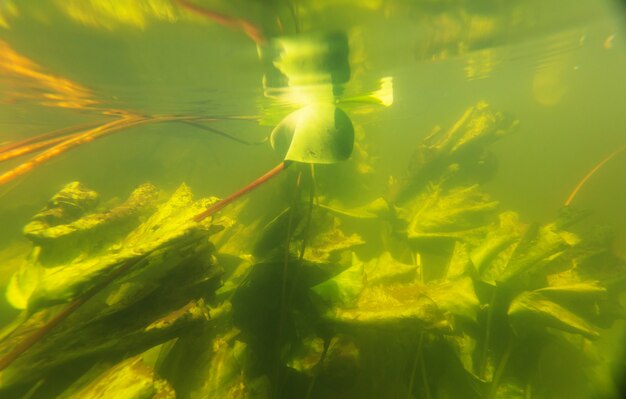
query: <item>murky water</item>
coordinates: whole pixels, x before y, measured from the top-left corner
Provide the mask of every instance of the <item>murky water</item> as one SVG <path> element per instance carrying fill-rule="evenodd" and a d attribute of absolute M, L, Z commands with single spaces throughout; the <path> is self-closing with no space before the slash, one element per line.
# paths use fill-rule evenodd
<path fill-rule="evenodd" d="M 622 344 L 626 270 L 626 146 L 625 12 L 621 3 L 609 1 L 401 1 L 248 1 L 88 0 L 23 2 L 0 0 L 0 293 L 0 356 L 0 397 L 359 398 L 573 398 L 618 397 L 625 369 Z M 278 165 L 290 167 L 200 222 L 191 220 L 211 204 L 190 198 L 226 197 Z M 31 332 L 50 329 L 34 340 Z"/>

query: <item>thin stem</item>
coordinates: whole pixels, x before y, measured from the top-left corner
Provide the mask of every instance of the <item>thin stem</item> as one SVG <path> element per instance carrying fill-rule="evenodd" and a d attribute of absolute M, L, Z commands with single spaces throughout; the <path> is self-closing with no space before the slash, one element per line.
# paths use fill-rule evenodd
<path fill-rule="evenodd" d="M 231 28 L 243 30 L 246 35 L 258 44 L 264 43 L 265 39 L 263 33 L 260 28 L 247 20 L 233 17 L 203 8 L 186 0 L 177 0 L 180 6 L 192 12 L 212 20 L 220 24 Z"/>
<path fill-rule="evenodd" d="M 205 130 L 218 135 L 225 138 L 229 139 L 242 144 L 251 145 L 258 145 L 267 143 L 267 138 L 260 141 L 248 141 L 229 134 L 218 129 L 195 122 L 188 120 L 180 120 L 177 122 L 180 122 L 200 129 Z"/>
<path fill-rule="evenodd" d="M 614 151 L 604 158 L 589 171 L 579 182 L 575 187 L 568 197 L 564 203 L 565 206 L 569 206 L 577 194 L 589 179 L 600 169 L 609 161 L 625 149 L 626 149 L 626 145 L 623 145 Z"/>
<path fill-rule="evenodd" d="M 303 237 L 299 257 L 299 261 L 302 261 L 304 256 L 309 236 L 309 230 L 312 220 L 312 216 L 315 194 L 314 175 L 313 164 L 310 164 L 310 176 L 311 180 L 310 185 L 309 200 L 309 204 L 307 213 L 307 217 L 305 227 L 303 231 Z"/>
<path fill-rule="evenodd" d="M 300 192 L 300 186 L 302 173 L 300 172 L 297 177 L 294 195 L 289 212 L 287 228 L 286 242 L 283 263 L 279 312 L 279 317 L 278 330 L 276 336 L 276 344 L 278 351 L 278 355 L 276 359 L 274 374 L 274 390 L 276 398 L 280 397 L 281 373 L 280 371 L 282 359 L 280 349 L 283 336 L 283 328 L 286 323 L 287 314 L 287 285 L 289 268 L 290 246 L 292 238 L 293 228 L 293 221 Z"/>
<path fill-rule="evenodd" d="M 495 303 L 496 299 L 497 287 L 493 287 L 493 290 L 489 305 L 487 312 L 487 317 L 485 329 L 485 333 L 480 362 L 479 374 L 483 379 L 486 378 L 486 372 L 488 357 L 489 347 L 490 343 L 493 320 L 493 315 Z"/>
<path fill-rule="evenodd" d="M 93 123 L 82 124 L 82 125 L 67 127 L 59 129 L 46 133 L 41 134 L 18 141 L 10 143 L 1 147 L 0 148 L 0 154 L 22 147 L 27 146 L 32 144 L 50 140 L 54 138 L 58 139 L 62 136 L 72 133 L 74 133 L 80 130 L 92 128 L 97 126 L 99 124 Z"/>
<path fill-rule="evenodd" d="M 0 162 L 8 161 L 8 160 L 19 157 L 24 155 L 51 147 L 67 140 L 68 140 L 68 136 L 63 136 L 42 141 L 31 144 L 21 146 L 1 152 L 0 153 Z M 74 137 L 76 134 L 70 136 L 70 138 Z"/>
<path fill-rule="evenodd" d="M 109 122 L 92 129 L 74 135 L 70 138 L 50 148 L 26 162 L 21 164 L 5 173 L 0 176 L 0 185 L 6 184 L 16 178 L 29 172 L 38 166 L 77 146 L 93 141 L 93 140 L 129 127 L 158 120 L 139 116 L 129 116 L 119 120 Z"/>
<path fill-rule="evenodd" d="M 229 204 L 245 194 L 250 192 L 275 176 L 281 171 L 288 167 L 291 163 L 287 161 L 283 161 L 268 172 L 234 193 L 219 201 L 204 211 L 193 218 L 194 221 L 199 222 L 211 215 L 222 209 Z"/>
<path fill-rule="evenodd" d="M 423 344 L 420 350 L 419 356 L 420 366 L 420 371 L 422 379 L 423 388 L 425 395 L 426 399 L 431 399 L 431 395 L 430 391 L 429 384 L 426 372 L 426 368 L 423 350 Z M 422 332 L 422 341 L 424 338 L 425 334 L 426 333 Z"/>
<path fill-rule="evenodd" d="M 423 338 L 424 332 L 421 332 L 419 336 L 418 343 L 415 354 L 413 362 L 411 369 L 409 382 L 408 389 L 408 399 L 411 399 L 415 381 L 415 377 L 419 363 L 420 358 L 423 344 Z"/>
<path fill-rule="evenodd" d="M 487 399 L 495 399 L 500 380 L 505 370 L 512 351 L 513 343 L 513 338 L 509 337 L 504 353 L 503 353 L 493 378 L 490 391 Z"/>
<path fill-rule="evenodd" d="M 331 343 L 332 338 L 324 341 L 324 346 L 323 351 L 318 362 L 314 367 L 314 373 L 312 378 L 308 386 L 306 394 L 304 399 L 309 399 L 313 391 L 314 386 L 321 371 Z"/>

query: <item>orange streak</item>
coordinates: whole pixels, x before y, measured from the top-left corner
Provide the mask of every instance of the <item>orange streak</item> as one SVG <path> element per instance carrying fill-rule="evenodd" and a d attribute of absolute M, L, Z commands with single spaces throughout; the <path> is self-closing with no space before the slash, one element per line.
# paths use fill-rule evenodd
<path fill-rule="evenodd" d="M 221 200 L 193 218 L 194 221 L 199 222 L 211 215 L 222 209 L 238 198 L 260 186 L 262 184 L 266 182 L 290 165 L 287 161 L 284 161 L 263 175 L 236 192 Z"/>
<path fill-rule="evenodd" d="M 565 206 L 569 206 L 572 201 L 577 194 L 587 181 L 600 169 L 609 161 L 625 149 L 626 149 L 626 144 L 614 151 L 602 160 L 591 169 L 581 180 L 576 186 L 570 194 L 564 203 Z"/>
<path fill-rule="evenodd" d="M 197 5 L 193 4 L 186 0 L 177 0 L 178 3 L 184 8 L 190 11 L 215 21 L 220 24 L 231 28 L 243 30 L 245 34 L 258 44 L 265 41 L 264 35 L 258 27 L 249 21 L 228 16 L 214 11 L 208 10 Z"/>
<path fill-rule="evenodd" d="M 131 126 L 154 120 L 136 116 L 128 116 L 120 120 L 113 121 L 89 130 L 83 133 L 79 133 L 47 150 L 38 155 L 26 162 L 19 165 L 13 169 L 0 175 L 0 185 L 6 184 L 16 178 L 29 172 L 36 167 L 67 151 L 80 145 L 94 140 L 95 139 L 112 133 Z"/>

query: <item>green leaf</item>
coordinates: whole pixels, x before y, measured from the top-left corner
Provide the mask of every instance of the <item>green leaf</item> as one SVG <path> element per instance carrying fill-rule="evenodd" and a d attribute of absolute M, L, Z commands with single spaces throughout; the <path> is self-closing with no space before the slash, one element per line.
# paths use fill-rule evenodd
<path fill-rule="evenodd" d="M 380 256 L 369 261 L 365 265 L 365 273 L 368 286 L 373 286 L 381 284 L 400 283 L 408 283 L 414 280 L 417 274 L 418 266 L 403 263 L 398 261 L 388 252 L 384 252 Z"/>
<path fill-rule="evenodd" d="M 472 251 L 472 259 L 483 281 L 492 284 L 516 280 L 518 276 L 540 272 L 547 274 L 546 266 L 560 257 L 564 252 L 578 242 L 578 238 L 571 233 L 559 230 L 555 224 L 523 226 L 518 220 L 518 215 L 510 211 L 500 214 L 498 225 L 492 228 L 481 245 Z"/>
<path fill-rule="evenodd" d="M 430 329 L 450 332 L 450 323 L 438 306 L 427 294 L 427 290 L 420 284 L 395 284 L 395 285 L 379 286 L 364 289 L 354 307 L 335 307 L 326 312 L 326 318 L 335 323 L 348 326 L 364 328 L 403 329 Z"/>
<path fill-rule="evenodd" d="M 503 383 L 498 385 L 495 392 L 494 399 L 524 399 L 528 397 L 523 387 L 517 384 L 511 383 Z"/>
<path fill-rule="evenodd" d="M 111 271 L 119 267 L 126 262 L 138 259 L 169 246 L 185 245 L 208 234 L 207 224 L 199 224 L 191 220 L 193 216 L 206 208 L 210 200 L 193 201 L 190 189 L 183 183 L 167 202 L 159 206 L 155 213 L 121 240 L 111 245 L 102 253 L 89 256 L 78 256 L 72 261 L 61 266 L 45 268 L 37 286 L 29 299 L 28 308 L 32 310 L 57 303 L 69 301 L 107 277 Z M 168 267 L 161 268 L 160 272 L 165 273 Z M 170 251 L 168 256 L 175 255 L 176 251 Z M 178 264 L 170 258 L 170 265 Z"/>
<path fill-rule="evenodd" d="M 496 163 L 491 162 L 486 146 L 515 130 L 520 122 L 492 109 L 485 101 L 480 101 L 476 105 L 469 107 L 459 119 L 448 129 L 444 129 L 438 126 L 424 139 L 415 152 L 410 167 L 410 174 L 398 192 L 398 198 L 403 201 L 424 190 L 428 185 L 446 178 L 451 178 L 451 171 L 456 180 L 474 182 L 486 173 L 492 173 Z"/>
<path fill-rule="evenodd" d="M 505 268 L 508 261 L 514 249 L 513 244 L 517 242 L 523 233 L 524 228 L 519 220 L 518 213 L 508 211 L 500 214 L 497 226 L 492 227 L 481 244 L 472 250 L 471 257 L 472 262 L 478 271 L 484 281 L 494 284 L 495 281 Z"/>
<path fill-rule="evenodd" d="M 364 287 L 364 281 L 365 277 L 364 270 L 364 264 L 353 253 L 352 260 L 352 266 L 332 278 L 321 283 L 311 288 L 313 292 L 329 306 L 343 306 L 350 307 L 355 304 Z"/>
<path fill-rule="evenodd" d="M 550 327 L 573 333 L 580 334 L 590 339 L 594 339 L 599 337 L 599 332 L 589 323 L 584 319 L 558 304 L 548 299 L 541 293 L 536 291 L 532 292 L 527 291 L 517 296 L 511 303 L 508 310 L 508 314 L 512 325 L 517 329 L 523 329 L 531 327 Z"/>
<path fill-rule="evenodd" d="M 391 206 L 384 198 L 378 198 L 373 201 L 363 206 L 346 209 L 340 207 L 333 204 L 329 205 L 320 205 L 320 207 L 338 215 L 359 219 L 389 219 L 394 213 Z"/>
<path fill-rule="evenodd" d="M 305 163 L 320 164 L 336 163 L 348 159 L 352 153 L 354 142 L 354 129 L 348 116 L 343 111 L 331 104 L 318 103 L 304 107 L 288 115 L 272 132 L 270 139 L 272 147 L 282 155 L 285 160 Z"/>
<path fill-rule="evenodd" d="M 569 240 L 569 236 L 565 236 L 558 230 L 554 224 L 550 224 L 539 227 L 535 225 L 530 226 L 517 244 L 506 267 L 499 277 L 499 281 L 506 281 L 522 273 L 540 269 L 555 259 L 562 254 L 564 250 L 570 247 Z"/>
<path fill-rule="evenodd" d="M 467 275 L 470 271 L 472 267 L 472 263 L 468 251 L 467 244 L 457 241 L 454 246 L 453 251 L 443 277 L 444 281 L 455 279 Z"/>
<path fill-rule="evenodd" d="M 365 244 L 364 240 L 356 233 L 349 234 L 344 232 L 341 228 L 341 221 L 336 217 L 325 212 L 321 212 L 313 215 L 309 231 L 303 234 L 311 234 L 313 238 L 309 240 L 308 244 L 305 250 L 303 259 L 311 262 L 320 263 L 328 262 L 332 259 L 336 259 L 341 252 Z M 297 244 L 296 250 L 299 250 L 301 241 L 297 242 L 294 239 L 294 244 Z M 305 239 L 301 234 L 297 234 L 299 239 Z"/>
<path fill-rule="evenodd" d="M 592 282 L 585 282 L 551 286 L 539 289 L 535 291 L 541 293 L 545 296 L 554 300 L 574 300 L 593 299 L 602 296 L 608 291 L 596 281 Z"/>
<path fill-rule="evenodd" d="M 480 378 L 475 370 L 474 357 L 477 344 L 476 339 L 466 333 L 459 333 L 461 334 L 449 335 L 443 337 L 450 346 L 465 370 L 477 379 Z"/>
<path fill-rule="evenodd" d="M 431 299 L 435 302 L 440 309 L 453 315 L 465 318 L 469 320 L 476 321 L 477 314 L 479 309 L 480 303 L 476 295 L 472 279 L 468 277 L 464 277 L 455 280 L 451 280 L 440 284 L 429 285 L 428 294 Z"/>
<path fill-rule="evenodd" d="M 413 240 L 439 238 L 456 239 L 474 236 L 480 234 L 498 206 L 497 202 L 490 199 L 477 185 L 466 187 L 460 187 L 446 191 L 438 186 L 433 186 L 422 195 L 417 198 L 412 208 L 413 209 L 411 222 L 408 228 L 408 237 Z"/>
<path fill-rule="evenodd" d="M 23 261 L 18 270 L 14 272 L 9 281 L 9 283 L 6 289 L 6 297 L 8 302 L 16 309 L 26 309 L 28 305 L 29 299 L 32 294 L 35 290 L 39 283 L 41 278 L 44 273 L 44 269 L 39 265 L 34 263 L 32 259 Z"/>
<path fill-rule="evenodd" d="M 139 355 L 123 361 L 108 369 L 97 366 L 76 382 L 61 395 L 58 399 L 77 399 L 86 398 L 103 399 L 107 398 L 146 399 L 158 398 L 163 399 L 175 399 L 176 395 L 174 390 L 167 381 L 157 378 L 153 369 L 144 363 Z"/>

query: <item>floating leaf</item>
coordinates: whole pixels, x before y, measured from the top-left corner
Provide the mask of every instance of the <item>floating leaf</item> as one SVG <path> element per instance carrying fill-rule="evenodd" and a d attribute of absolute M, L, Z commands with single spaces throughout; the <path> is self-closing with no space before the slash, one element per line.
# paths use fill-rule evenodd
<path fill-rule="evenodd" d="M 323 164 L 336 163 L 348 159 L 352 153 L 354 141 L 354 131 L 351 120 L 343 111 L 331 104 L 320 103 L 307 106 L 288 115 L 272 132 L 270 139 L 272 147 L 282 155 L 285 160 L 316 164 Z"/>

